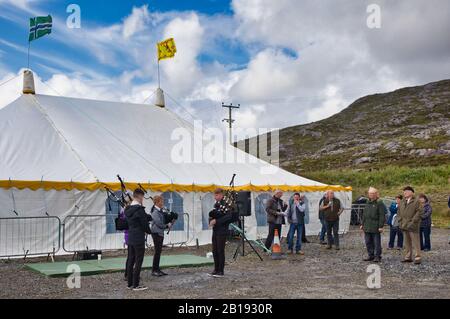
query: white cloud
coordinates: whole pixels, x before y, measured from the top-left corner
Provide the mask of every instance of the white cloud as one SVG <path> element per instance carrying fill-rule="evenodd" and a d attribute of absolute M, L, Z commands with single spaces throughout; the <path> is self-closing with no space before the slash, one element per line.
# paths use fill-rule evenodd
<path fill-rule="evenodd" d="M 298 84 L 298 78 L 302 75 L 298 72 L 298 60 L 290 58 L 278 50 L 267 49 L 257 54 L 250 62 L 246 70 L 243 71 L 240 79 L 231 89 L 231 94 L 241 100 L 243 99 L 253 101 L 262 101 L 292 93 L 296 88 Z"/>
<path fill-rule="evenodd" d="M 123 22 L 123 31 L 122 31 L 124 38 L 129 38 L 136 33 L 145 29 L 146 25 L 150 18 L 150 15 L 148 9 L 148 5 L 145 5 L 141 7 L 133 7 L 132 12 Z"/>
<path fill-rule="evenodd" d="M 8 104 L 12 102 L 20 96 L 20 91 L 16 90 L 22 85 L 22 79 L 19 75 L 19 73 L 16 74 L 5 70 L 0 68 L 0 84 L 5 83 L 0 86 L 0 109 Z"/>
<path fill-rule="evenodd" d="M 241 128 L 258 128 L 262 127 L 258 121 L 259 117 L 264 115 L 266 111 L 266 105 L 256 104 L 254 105 L 250 105 L 245 108 L 238 110 L 235 114 L 237 120 L 236 125 Z M 273 127 L 264 127 L 270 129 Z"/>
<path fill-rule="evenodd" d="M 197 62 L 197 58 L 201 51 L 202 45 L 202 41 L 204 30 L 200 23 L 199 17 L 196 13 L 192 13 L 185 17 L 178 17 L 169 22 L 165 28 L 163 38 L 175 38 L 177 49 L 176 59 L 164 60 L 160 62 L 161 68 L 166 81 L 164 85 L 171 88 L 178 95 L 185 95 L 190 94 L 202 77 L 202 71 Z"/>
<path fill-rule="evenodd" d="M 51 56 L 42 64 L 54 75 L 44 82 L 66 95 L 141 103 L 155 90 L 157 69 L 155 42 L 174 36 L 178 50 L 175 59 L 161 61 L 162 86 L 165 91 L 182 103 L 189 113 L 214 125 L 221 125 L 220 102 L 241 103 L 242 109 L 235 113 L 237 127 L 283 127 L 322 119 L 340 111 L 356 99 L 364 95 L 392 90 L 404 86 L 422 84 L 447 77 L 450 73 L 450 38 L 446 35 L 450 29 L 450 1 L 436 0 L 433 6 L 419 0 L 379 1 L 382 11 L 382 29 L 370 30 L 366 25 L 366 6 L 374 1 L 258 0 L 232 0 L 233 16 L 219 15 L 209 16 L 194 12 L 150 12 L 147 6 L 136 7 L 118 23 L 102 26 L 83 22 L 81 30 L 57 29 L 51 37 L 73 49 L 90 52 L 99 62 L 120 71 L 118 76 L 110 78 L 95 70 L 72 63 L 63 57 Z M 248 64 L 236 68 L 233 57 L 223 56 L 224 46 L 235 46 L 250 55 Z M 0 106 L 13 97 L 11 84 L 8 92 L 0 88 Z M 167 105 L 180 113 L 186 113 L 168 98 Z M 199 62 L 201 54 L 207 54 L 217 61 Z M 0 76 L 6 77 L 11 71 L 0 64 Z M 14 90 L 20 93 L 21 85 L 20 80 Z M 56 18 L 55 23 L 64 24 L 64 20 Z M 24 4 L 24 10 L 35 10 Z M 37 88 L 48 92 L 44 85 Z M 0 6 L 7 2 L 0 0 Z"/>

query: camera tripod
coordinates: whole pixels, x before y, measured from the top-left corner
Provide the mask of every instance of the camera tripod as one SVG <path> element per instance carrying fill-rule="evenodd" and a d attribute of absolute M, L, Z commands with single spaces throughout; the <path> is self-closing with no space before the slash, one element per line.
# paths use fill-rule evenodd
<path fill-rule="evenodd" d="M 252 244 L 248 239 L 245 234 L 245 218 L 244 216 L 240 216 L 240 220 L 242 228 L 242 229 L 235 225 L 236 224 L 231 224 L 231 225 L 235 231 L 236 230 L 239 234 L 240 240 L 236 246 L 236 249 L 232 260 L 236 260 L 239 253 L 239 250 L 241 250 L 241 256 L 245 256 L 245 243 L 247 242 L 253 251 L 254 251 L 261 261 L 263 261 L 263 259 Z"/>

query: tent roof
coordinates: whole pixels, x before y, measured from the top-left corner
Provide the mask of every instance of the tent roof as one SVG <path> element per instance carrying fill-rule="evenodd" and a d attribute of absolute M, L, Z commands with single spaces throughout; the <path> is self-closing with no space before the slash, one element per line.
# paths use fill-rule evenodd
<path fill-rule="evenodd" d="M 116 175 L 120 174 L 129 182 L 147 184 L 170 185 L 227 185 L 233 174 L 236 174 L 236 185 L 241 186 L 251 184 L 255 186 L 282 185 L 309 186 L 321 187 L 323 184 L 298 176 L 281 169 L 275 174 L 263 174 L 261 169 L 270 164 L 254 158 L 255 163 L 175 163 L 171 157 L 173 146 L 180 141 L 170 139 L 175 129 L 184 128 L 192 132 L 191 124 L 178 117 L 168 109 L 147 105 L 28 94 L 23 95 L 0 111 L 0 182 L 0 187 L 8 187 L 8 181 L 17 181 L 15 187 L 37 188 L 36 182 L 46 181 L 46 188 L 67 188 L 67 182 L 79 186 L 83 184 L 113 183 L 117 182 Z M 193 147 L 206 147 L 201 137 L 194 137 Z M 245 153 L 227 144 L 225 153 Z M 30 186 L 33 182 L 35 187 Z"/>

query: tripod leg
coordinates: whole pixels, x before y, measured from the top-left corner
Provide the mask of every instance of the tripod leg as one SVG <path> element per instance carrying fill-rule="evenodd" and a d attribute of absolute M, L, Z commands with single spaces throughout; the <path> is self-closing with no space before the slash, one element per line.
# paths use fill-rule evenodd
<path fill-rule="evenodd" d="M 243 236 L 244 240 L 249 244 L 252 249 L 257 255 L 262 262 L 263 260 L 263 258 L 261 256 L 254 247 L 251 243 L 244 234 Z"/>
<path fill-rule="evenodd" d="M 241 238 L 242 250 L 241 256 L 245 256 L 245 219 L 242 215 L 241 219 L 242 223 L 242 227 L 243 235 Z"/>
<path fill-rule="evenodd" d="M 237 258 L 238 252 L 240 248 L 240 242 L 238 242 L 238 245 L 237 243 L 236 248 L 233 256 L 233 260 L 236 260 Z"/>

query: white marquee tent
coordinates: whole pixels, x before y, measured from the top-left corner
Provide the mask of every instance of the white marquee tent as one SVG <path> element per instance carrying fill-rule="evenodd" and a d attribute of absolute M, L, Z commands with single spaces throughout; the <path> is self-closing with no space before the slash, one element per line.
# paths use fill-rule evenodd
<path fill-rule="evenodd" d="M 115 233 L 113 225 L 115 204 L 107 201 L 105 186 L 117 191 L 121 188 L 116 176 L 120 173 L 130 190 L 140 184 L 152 194 L 163 193 L 167 206 L 175 211 L 187 213 L 166 239 L 166 243 L 206 244 L 210 242 L 211 231 L 207 226 L 207 215 L 213 204 L 211 191 L 217 186 L 226 186 L 234 173 L 237 190 L 252 191 L 252 216 L 246 219 L 246 230 L 250 238 L 265 237 L 267 230 L 264 206 L 272 191 L 279 188 L 285 191 L 284 199 L 288 201 L 294 191 L 305 192 L 308 200 L 310 223 L 307 227 L 307 235 L 317 234 L 321 226 L 317 218 L 318 201 L 326 189 L 333 189 L 346 208 L 351 206 L 351 187 L 329 186 L 292 174 L 280 168 L 274 175 L 261 173 L 269 164 L 253 158 L 253 163 L 249 163 L 250 156 L 229 145 L 222 149 L 225 155 L 235 154 L 248 157 L 245 163 L 207 163 L 203 162 L 179 163 L 173 159 L 173 149 L 179 141 L 172 138 L 172 134 L 181 127 L 193 133 L 191 125 L 166 108 L 149 105 L 122 103 L 30 94 L 24 94 L 11 104 L 0 110 L 0 209 L 0 256 L 5 256 L 46 252 L 50 246 L 58 248 L 58 242 L 65 242 L 59 252 L 78 250 L 85 248 L 100 249 L 123 248 L 123 234 Z M 206 147 L 207 142 L 200 136 L 193 134 L 192 149 L 196 147 Z M 62 232 L 58 234 L 53 220 L 47 216 L 57 216 L 65 226 Z M 350 212 L 346 211 L 341 219 L 341 230 L 348 230 Z M 96 215 L 96 218 L 80 217 L 85 215 Z M 151 206 L 150 199 L 147 205 L 147 211 Z"/>

